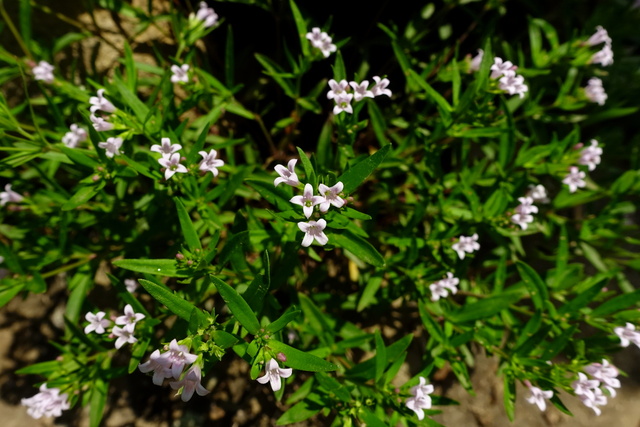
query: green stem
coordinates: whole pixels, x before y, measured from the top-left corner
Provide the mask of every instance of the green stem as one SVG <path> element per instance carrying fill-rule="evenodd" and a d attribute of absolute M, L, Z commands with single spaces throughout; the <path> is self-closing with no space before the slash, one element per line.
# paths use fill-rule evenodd
<path fill-rule="evenodd" d="M 3 18 L 12 33 L 16 39 L 21 48 L 25 54 L 29 59 L 33 60 L 32 56 L 19 33 L 7 13 L 5 9 L 3 0 L 0 0 L 0 14 Z"/>
<path fill-rule="evenodd" d="M 47 278 L 63 272 L 68 271 L 85 264 L 96 258 L 93 254 L 81 260 L 71 264 L 66 265 L 45 273 L 40 276 L 43 278 Z"/>

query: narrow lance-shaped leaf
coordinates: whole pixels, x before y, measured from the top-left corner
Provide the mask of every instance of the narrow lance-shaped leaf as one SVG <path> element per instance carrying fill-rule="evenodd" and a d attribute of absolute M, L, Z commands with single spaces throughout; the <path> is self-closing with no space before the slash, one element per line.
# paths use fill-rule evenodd
<path fill-rule="evenodd" d="M 276 353 L 282 353 L 286 359 L 282 364 L 294 369 L 313 372 L 322 372 L 335 371 L 339 366 L 311 354 L 302 351 L 275 340 L 268 340 L 267 343 L 268 347 Z"/>
<path fill-rule="evenodd" d="M 238 321 L 247 331 L 253 335 L 256 335 L 260 329 L 260 324 L 255 314 L 249 305 L 235 289 L 225 283 L 221 280 L 214 276 L 209 276 L 231 312 Z"/>
<path fill-rule="evenodd" d="M 194 251 L 196 249 L 202 250 L 201 243 L 192 221 L 184 205 L 180 199 L 176 197 L 174 201 L 176 205 L 178 216 L 183 235 L 188 246 L 190 250 Z"/>
<path fill-rule="evenodd" d="M 370 174 L 373 173 L 382 162 L 389 152 L 391 148 L 391 144 L 384 146 L 374 154 L 350 168 L 337 179 L 345 185 L 343 191 L 346 195 L 352 193 L 359 185 L 363 183 Z"/>
<path fill-rule="evenodd" d="M 206 315 L 201 310 L 197 309 L 194 305 L 183 298 L 177 295 L 170 289 L 165 286 L 143 279 L 139 279 L 139 282 L 152 297 L 164 305 L 173 313 L 184 320 L 189 321 L 195 309 L 201 325 L 206 319 Z"/>

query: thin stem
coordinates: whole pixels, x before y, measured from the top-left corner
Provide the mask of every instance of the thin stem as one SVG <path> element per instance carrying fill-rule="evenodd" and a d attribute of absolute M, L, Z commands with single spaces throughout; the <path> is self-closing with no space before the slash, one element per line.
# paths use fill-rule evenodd
<path fill-rule="evenodd" d="M 25 54 L 29 59 L 33 60 L 32 56 L 19 33 L 7 13 L 5 9 L 3 0 L 0 0 L 0 13 L 5 21 L 11 32 L 14 36 L 21 48 Z"/>

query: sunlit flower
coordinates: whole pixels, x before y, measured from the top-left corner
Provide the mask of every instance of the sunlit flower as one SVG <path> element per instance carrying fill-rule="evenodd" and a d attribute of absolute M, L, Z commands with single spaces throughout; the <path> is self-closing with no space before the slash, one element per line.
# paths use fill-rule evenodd
<path fill-rule="evenodd" d="M 594 139 L 591 140 L 591 145 L 586 147 L 582 150 L 580 158 L 578 161 L 579 164 L 588 166 L 589 171 L 595 170 L 597 165 L 601 163 L 601 156 L 603 152 L 602 148 L 598 147 L 598 141 Z"/>
<path fill-rule="evenodd" d="M 348 88 L 349 84 L 346 80 L 342 80 L 338 82 L 332 78 L 328 83 L 330 90 L 327 94 L 327 99 L 333 99 L 340 95 L 344 94 Z"/>
<path fill-rule="evenodd" d="M 196 19 L 203 21 L 204 28 L 208 28 L 214 26 L 218 20 L 218 16 L 215 12 L 213 8 L 208 7 L 207 3 L 203 1 L 199 3 L 199 9 L 196 14 Z"/>
<path fill-rule="evenodd" d="M 133 335 L 134 333 L 135 324 L 129 323 L 122 327 L 114 326 L 112 330 L 112 333 L 117 339 L 115 343 L 115 348 L 119 349 L 126 343 L 133 343 L 137 342 L 137 338 Z"/>
<path fill-rule="evenodd" d="M 612 41 L 608 34 L 607 30 L 601 26 L 597 26 L 596 31 L 586 42 L 587 45 L 592 46 L 597 45 L 601 43 L 611 44 Z"/>
<path fill-rule="evenodd" d="M 350 93 L 343 93 L 336 96 L 334 100 L 336 104 L 333 110 L 333 114 L 336 115 L 344 111 L 350 114 L 353 114 L 353 109 L 350 103 L 354 95 Z"/>
<path fill-rule="evenodd" d="M 515 70 L 518 67 L 514 65 L 509 61 L 504 61 L 499 57 L 494 57 L 494 63 L 490 69 L 492 71 L 490 77 L 494 79 L 504 75 L 506 76 L 510 74 L 515 76 Z"/>
<path fill-rule="evenodd" d="M 172 373 L 170 367 L 171 363 L 168 359 L 161 356 L 160 352 L 157 348 L 150 356 L 149 360 L 145 363 L 139 364 L 138 368 L 139 368 L 141 372 L 146 373 L 153 372 L 153 378 L 152 380 L 155 385 L 162 385 L 164 379 L 172 377 Z"/>
<path fill-rule="evenodd" d="M 145 315 L 141 313 L 135 313 L 131 305 L 127 304 L 124 309 L 124 315 L 116 318 L 115 323 L 118 325 L 124 325 L 131 324 L 135 325 L 139 321 L 145 318 Z"/>
<path fill-rule="evenodd" d="M 526 230 L 528 228 L 528 224 L 533 223 L 534 219 L 533 215 L 520 213 L 516 213 L 511 216 L 511 221 L 515 224 L 521 227 L 522 230 Z"/>
<path fill-rule="evenodd" d="M 208 154 L 206 151 L 200 151 L 199 153 L 203 158 L 198 168 L 202 171 L 210 171 L 214 176 L 218 176 L 218 168 L 224 166 L 224 161 L 220 159 L 217 159 L 217 151 L 212 148 Z"/>
<path fill-rule="evenodd" d="M 99 110 L 110 113 L 114 112 L 116 109 L 114 105 L 108 100 L 104 96 L 105 89 L 98 89 L 96 97 L 90 97 L 89 101 L 91 105 L 90 110 L 93 115 Z"/>
<path fill-rule="evenodd" d="M 176 173 L 187 173 L 188 171 L 186 167 L 180 163 L 181 157 L 179 153 L 174 153 L 169 156 L 161 158 L 158 161 L 162 166 L 166 168 L 165 173 L 165 179 L 168 180 Z"/>
<path fill-rule="evenodd" d="M 608 97 L 603 87 L 602 80 L 596 77 L 592 77 L 594 78 L 589 79 L 587 86 L 584 88 L 584 92 L 587 99 L 591 102 L 597 103 L 600 105 L 604 105 Z"/>
<path fill-rule="evenodd" d="M 116 155 L 120 154 L 119 150 L 122 145 L 123 141 L 121 138 L 115 137 L 109 137 L 106 142 L 98 142 L 98 146 L 106 150 L 106 157 L 112 158 Z"/>
<path fill-rule="evenodd" d="M 189 353 L 189 348 L 185 345 L 179 345 L 176 339 L 173 339 L 169 345 L 169 350 L 161 354 L 160 356 L 169 362 L 168 366 L 174 379 L 178 379 L 185 366 L 194 363 L 197 359 L 197 355 Z"/>
<path fill-rule="evenodd" d="M 150 149 L 153 152 L 161 153 L 163 157 L 168 157 L 172 154 L 177 152 L 183 147 L 179 144 L 171 144 L 170 138 L 161 138 L 161 145 L 152 145 Z"/>
<path fill-rule="evenodd" d="M 86 313 L 85 318 L 89 323 L 84 329 L 84 333 L 88 334 L 94 331 L 98 334 L 102 334 L 105 332 L 105 328 L 111 325 L 110 320 L 104 318 L 107 313 L 100 311 L 98 313 L 94 314 L 90 312 Z"/>
<path fill-rule="evenodd" d="M 47 62 L 42 60 L 37 65 L 32 68 L 32 71 L 34 75 L 34 79 L 42 81 L 49 84 L 53 83 L 54 79 L 53 71 L 54 67 Z"/>
<path fill-rule="evenodd" d="M 71 124 L 70 131 L 63 136 L 62 141 L 67 147 L 71 148 L 75 148 L 82 142 L 86 141 L 88 136 L 86 130 L 80 127 L 76 124 Z"/>
<path fill-rule="evenodd" d="M 479 70 L 483 59 L 484 53 L 483 49 L 478 49 L 477 52 L 476 56 L 475 56 L 470 60 L 469 65 L 469 71 L 471 72 L 475 72 Z"/>
<path fill-rule="evenodd" d="M 419 420 L 424 420 L 424 409 L 430 409 L 432 405 L 432 400 L 429 395 L 434 391 L 433 385 L 427 385 L 424 377 L 420 377 L 420 384 L 415 386 L 410 389 L 411 396 L 406 400 L 405 405 L 410 409 L 415 412 Z"/>
<path fill-rule="evenodd" d="M 506 71 L 503 76 L 499 80 L 498 87 L 502 90 L 512 95 L 519 95 L 520 98 L 523 98 L 528 90 L 528 86 L 524 84 L 524 77 L 516 74 L 512 71 Z"/>
<path fill-rule="evenodd" d="M 608 66 L 613 64 L 614 60 L 614 55 L 610 44 L 605 44 L 600 51 L 594 53 L 591 59 L 590 58 L 590 63 L 595 64 L 599 64 L 603 66 Z"/>
<path fill-rule="evenodd" d="M 631 323 L 627 322 L 625 327 L 618 327 L 614 328 L 614 333 L 619 337 L 621 341 L 620 345 L 623 347 L 628 347 L 631 342 L 640 348 L 640 332 L 636 331 L 636 327 Z"/>
<path fill-rule="evenodd" d="M 356 102 L 360 101 L 366 97 L 373 98 L 374 96 L 373 92 L 368 89 L 369 84 L 369 80 L 364 80 L 359 85 L 356 81 L 352 81 L 348 84 L 354 89 L 354 99 Z"/>
<path fill-rule="evenodd" d="M 527 214 L 531 214 L 538 213 L 538 208 L 534 205 L 533 204 L 533 198 L 531 197 L 525 196 L 527 197 L 521 197 L 517 199 L 520 203 L 520 205 L 515 209 L 517 213 Z"/>
<path fill-rule="evenodd" d="M 296 187 L 300 184 L 300 182 L 295 171 L 295 166 L 298 159 L 291 159 L 288 163 L 287 167 L 280 165 L 276 165 L 274 169 L 280 176 L 274 180 L 274 186 L 277 186 L 281 183 L 285 183 L 291 186 Z"/>
<path fill-rule="evenodd" d="M 170 79 L 172 83 L 176 83 L 180 82 L 187 83 L 189 80 L 188 72 L 189 68 L 190 68 L 188 64 L 184 64 L 180 66 L 176 65 L 172 65 L 171 67 L 172 75 Z"/>
<path fill-rule="evenodd" d="M 256 379 L 261 384 L 265 384 L 269 382 L 271 387 L 274 392 L 280 390 L 282 386 L 282 382 L 281 378 L 289 378 L 292 374 L 292 368 L 280 368 L 279 365 L 275 359 L 270 359 L 267 363 L 265 369 L 265 375 Z"/>
<path fill-rule="evenodd" d="M 294 196 L 290 200 L 291 203 L 299 205 L 303 207 L 303 211 L 306 217 L 308 218 L 313 214 L 314 206 L 320 204 L 324 200 L 322 197 L 313 195 L 313 188 L 311 184 L 307 183 L 304 188 L 303 195 Z"/>
<path fill-rule="evenodd" d="M 375 83 L 371 90 L 371 91 L 375 97 L 385 95 L 391 97 L 392 93 L 387 87 L 389 85 L 390 81 L 386 78 L 381 79 L 379 76 L 374 76 L 373 79 Z"/>
<path fill-rule="evenodd" d="M 323 199 L 320 204 L 320 212 L 327 212 L 331 205 L 337 208 L 340 208 L 346 204 L 346 201 L 342 198 L 340 196 L 344 188 L 344 184 L 342 182 L 338 182 L 331 187 L 329 187 L 323 184 L 319 184 L 318 189 L 320 195 Z"/>
<path fill-rule="evenodd" d="M 56 388 L 52 388 L 48 389 L 46 383 L 44 383 L 39 387 L 40 392 L 30 398 L 25 398 L 21 399 L 21 406 L 28 406 L 27 413 L 36 420 L 43 416 L 48 417 L 57 417 L 61 416 L 63 410 L 67 410 L 70 406 L 67 393 L 60 394 L 60 389 Z"/>
<path fill-rule="evenodd" d="M 437 301 L 441 298 L 447 298 L 449 291 L 452 294 L 456 294 L 458 290 L 457 286 L 459 283 L 459 279 L 453 276 L 453 273 L 447 272 L 447 277 L 431 284 L 429 287 L 432 295 L 431 298 L 432 301 Z"/>
<path fill-rule="evenodd" d="M 545 399 L 551 399 L 553 396 L 553 391 L 549 390 L 548 391 L 544 391 L 537 387 L 529 385 L 529 389 L 531 393 L 531 395 L 525 399 L 532 404 L 536 404 L 541 411 L 545 411 L 546 405 Z"/>
<path fill-rule="evenodd" d="M 94 129 L 99 132 L 112 130 L 114 127 L 114 125 L 103 118 L 92 114 L 90 116 Z"/>
<path fill-rule="evenodd" d="M 465 258 L 466 253 L 472 253 L 475 251 L 480 249 L 480 246 L 478 242 L 478 235 L 477 233 L 470 236 L 460 236 L 458 241 L 452 245 L 452 249 L 457 252 L 458 255 L 461 260 Z"/>
<path fill-rule="evenodd" d="M 183 388 L 181 395 L 181 400 L 185 402 L 189 401 L 195 392 L 202 397 L 206 395 L 210 392 L 204 388 L 201 383 L 201 368 L 195 364 L 187 371 L 181 380 L 169 383 L 173 390 Z"/>
<path fill-rule="evenodd" d="M 591 375 L 595 379 L 603 383 L 604 387 L 609 392 L 612 397 L 616 396 L 615 388 L 620 388 L 621 384 L 617 377 L 619 373 L 616 367 L 612 365 L 604 358 L 601 363 L 593 363 L 585 367 L 584 371 Z"/>
<path fill-rule="evenodd" d="M 578 188 L 582 188 L 586 186 L 586 182 L 583 180 L 586 176 L 585 172 L 581 171 L 576 167 L 572 166 L 569 173 L 565 177 L 562 182 L 568 186 L 570 193 L 574 193 Z"/>
<path fill-rule="evenodd" d="M 323 231 L 326 226 L 326 222 L 324 219 L 320 219 L 317 221 L 312 220 L 307 223 L 303 222 L 298 222 L 298 226 L 301 231 L 305 233 L 302 243 L 301 243 L 304 248 L 310 246 L 314 239 L 321 245 L 324 246 L 328 242 L 328 238 Z"/>
<path fill-rule="evenodd" d="M 6 191 L 0 192 L 0 206 L 4 206 L 8 203 L 18 203 L 22 201 L 24 197 L 18 193 L 12 190 L 12 184 L 5 184 L 4 190 Z"/>

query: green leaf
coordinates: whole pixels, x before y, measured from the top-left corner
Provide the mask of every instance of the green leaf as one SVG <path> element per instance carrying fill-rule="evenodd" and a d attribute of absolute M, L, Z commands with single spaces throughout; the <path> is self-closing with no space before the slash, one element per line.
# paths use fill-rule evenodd
<path fill-rule="evenodd" d="M 360 363 L 347 371 L 345 375 L 352 378 L 367 381 L 375 376 L 375 358 L 372 358 Z M 388 364 L 396 361 L 407 349 L 411 343 L 414 335 L 410 334 L 405 336 L 401 339 L 386 347 L 387 362 Z"/>
<path fill-rule="evenodd" d="M 338 366 L 311 354 L 302 351 L 275 340 L 268 340 L 267 343 L 271 350 L 277 353 L 283 353 L 287 360 L 282 363 L 291 368 L 304 371 L 317 372 L 323 372 L 334 371 L 338 369 Z"/>
<path fill-rule="evenodd" d="M 621 294 L 603 303 L 592 311 L 590 314 L 591 317 L 597 317 L 606 316 L 615 313 L 632 306 L 636 305 L 640 300 L 640 289 L 629 293 Z"/>
<path fill-rule="evenodd" d="M 61 146 L 60 149 L 73 163 L 84 166 L 90 169 L 93 169 L 99 166 L 99 162 L 88 156 L 81 151 L 76 149 L 69 148 L 65 146 Z"/>
<path fill-rule="evenodd" d="M 515 417 L 515 410 L 516 388 L 514 378 L 510 375 L 504 375 L 503 397 L 503 401 L 505 408 L 506 413 L 510 421 L 513 422 Z"/>
<path fill-rule="evenodd" d="M 366 285 L 358 302 L 357 308 L 357 312 L 360 312 L 369 306 L 374 298 L 376 293 L 380 287 L 383 279 L 382 276 L 374 276 L 368 280 Z"/>
<path fill-rule="evenodd" d="M 332 232 L 329 237 L 329 242 L 347 250 L 363 261 L 377 267 L 381 267 L 385 265 L 385 261 L 381 254 L 366 240 L 361 237 L 354 234 L 348 230 L 342 230 L 339 232 Z"/>
<path fill-rule="evenodd" d="M 90 427 L 99 427 L 103 416 L 108 394 L 109 383 L 104 381 L 99 377 L 94 379 L 91 383 L 90 416 Z"/>
<path fill-rule="evenodd" d="M 52 52 L 54 55 L 68 46 L 73 43 L 83 40 L 92 36 L 91 32 L 77 33 L 73 32 L 69 32 L 59 37 L 56 37 L 52 48 Z"/>
<path fill-rule="evenodd" d="M 130 374 L 137 370 L 139 365 L 143 358 L 150 344 L 150 338 L 146 338 L 138 341 L 134 345 L 132 351 L 131 357 L 129 361 L 128 369 L 128 373 Z"/>
<path fill-rule="evenodd" d="M 343 192 L 346 194 L 350 194 L 360 185 L 364 182 L 369 175 L 375 171 L 390 151 L 391 146 L 390 144 L 384 146 L 374 154 L 350 168 L 337 179 L 344 184 Z"/>
<path fill-rule="evenodd" d="M 282 88 L 286 95 L 294 99 L 298 97 L 296 92 L 292 84 L 288 79 L 293 78 L 293 75 L 284 72 L 281 67 L 267 57 L 263 55 L 256 53 L 255 56 L 258 61 L 259 61 L 266 71 L 265 74 L 271 76 L 276 83 Z"/>
<path fill-rule="evenodd" d="M 290 5 L 296 26 L 300 41 L 302 52 L 304 56 L 309 56 L 309 44 L 306 38 L 307 28 L 306 24 L 299 10 L 294 1 L 295 0 L 290 0 Z"/>
<path fill-rule="evenodd" d="M 201 325 L 205 323 L 207 317 L 201 310 L 197 309 L 194 305 L 183 298 L 175 294 L 175 292 L 165 286 L 143 279 L 139 279 L 139 282 L 152 297 L 165 306 L 174 314 L 188 322 L 191 318 L 192 314 L 195 309 Z"/>
<path fill-rule="evenodd" d="M 388 427 L 388 424 L 387 424 L 381 420 L 374 414 L 368 410 L 366 409 L 362 409 L 361 414 L 361 419 L 365 422 L 367 427 Z"/>
<path fill-rule="evenodd" d="M 178 216 L 182 231 L 183 235 L 188 246 L 191 251 L 195 251 L 197 249 L 202 250 L 201 243 L 192 221 L 187 211 L 182 202 L 178 197 L 174 197 L 174 201 L 176 205 Z"/>
<path fill-rule="evenodd" d="M 114 75 L 113 78 L 114 83 L 120 94 L 124 104 L 128 106 L 134 113 L 137 119 L 142 123 L 144 123 L 149 113 L 149 109 L 138 97 L 132 90 L 128 88 L 122 80 L 116 75 Z"/>
<path fill-rule="evenodd" d="M 534 305 L 537 310 L 544 311 L 545 309 L 545 302 L 549 299 L 547 286 L 533 268 L 521 261 L 517 261 L 516 265 L 520 275 L 528 290 Z"/>
<path fill-rule="evenodd" d="M 225 82 L 228 87 L 233 87 L 234 81 L 235 66 L 234 61 L 234 39 L 233 35 L 232 26 L 228 25 L 227 29 L 227 33 L 225 53 Z"/>
<path fill-rule="evenodd" d="M 477 302 L 466 304 L 461 308 L 445 315 L 452 323 L 463 323 L 488 318 L 498 313 L 520 299 L 520 294 L 513 292 L 505 292 L 505 293 L 483 299 Z"/>
<path fill-rule="evenodd" d="M 376 382 L 380 380 L 384 373 L 387 363 L 386 348 L 379 329 L 375 330 L 375 346 L 376 350 L 375 361 L 375 380 Z"/>
<path fill-rule="evenodd" d="M 134 62 L 133 55 L 131 48 L 128 42 L 125 39 L 124 44 L 124 55 L 125 70 L 127 78 L 127 86 L 131 92 L 135 93 L 137 84 L 137 70 Z"/>
<path fill-rule="evenodd" d="M 260 324 L 254 312 L 248 304 L 237 291 L 216 277 L 211 275 L 211 279 L 223 299 L 231 312 L 237 320 L 250 334 L 255 335 L 260 331 Z"/>
<path fill-rule="evenodd" d="M 300 157 L 301 162 L 303 166 L 305 173 L 307 179 L 305 180 L 309 183 L 315 188 L 317 187 L 316 175 L 312 165 L 309 159 L 304 151 L 298 147 L 296 147 Z"/>
<path fill-rule="evenodd" d="M 288 325 L 292 321 L 296 319 L 301 314 L 301 310 L 297 310 L 295 306 L 290 306 L 285 313 L 276 320 L 268 325 L 267 324 L 266 330 L 272 333 L 278 332 Z"/>
<path fill-rule="evenodd" d="M 233 235 L 227 242 L 224 247 L 220 253 L 217 266 L 221 269 L 230 259 L 236 251 L 245 252 L 250 244 L 249 233 L 248 229 Z"/>
<path fill-rule="evenodd" d="M 212 335 L 216 345 L 224 349 L 230 348 L 240 341 L 237 337 L 227 332 L 220 330 L 215 330 Z"/>
<path fill-rule="evenodd" d="M 14 298 L 20 291 L 24 289 L 25 284 L 17 285 L 5 288 L 0 289 L 0 307 L 2 307 Z"/>
<path fill-rule="evenodd" d="M 22 37 L 24 41 L 25 46 L 29 49 L 31 48 L 32 33 L 31 22 L 31 18 L 32 12 L 30 0 L 19 0 L 19 14 L 20 32 Z"/>
<path fill-rule="evenodd" d="M 432 100 L 436 103 L 439 108 L 441 115 L 443 115 L 443 119 L 450 120 L 453 109 L 443 96 L 441 95 L 427 83 L 425 79 L 423 78 L 412 69 L 409 72 L 409 76 L 417 85 L 423 89 Z"/>
<path fill-rule="evenodd" d="M 125 259 L 123 260 L 118 260 L 113 262 L 114 266 L 141 273 L 164 276 L 185 278 L 193 276 L 192 271 L 178 268 L 176 260 L 170 259 L 157 259 L 153 260 L 141 259 Z"/>
<path fill-rule="evenodd" d="M 248 179 L 244 182 L 255 189 L 260 195 L 263 198 L 271 204 L 277 207 L 279 210 L 284 211 L 291 209 L 291 205 L 290 201 L 291 197 L 288 193 L 281 188 L 277 187 L 274 187 L 273 182 L 268 182 Z"/>
<path fill-rule="evenodd" d="M 64 211 L 68 211 L 76 208 L 84 204 L 94 197 L 103 188 L 105 184 L 104 180 L 100 180 L 97 185 L 89 186 L 83 186 L 60 208 Z"/>
<path fill-rule="evenodd" d="M 320 412 L 325 406 L 324 404 L 315 402 L 308 400 L 303 400 L 286 411 L 276 422 L 278 426 L 291 424 L 300 422 L 308 419 Z"/>
<path fill-rule="evenodd" d="M 604 278 L 598 282 L 582 292 L 576 297 L 563 305 L 557 310 L 558 314 L 578 315 L 578 311 L 591 302 L 597 295 L 601 293 L 602 289 L 608 282 L 610 278 Z"/>

